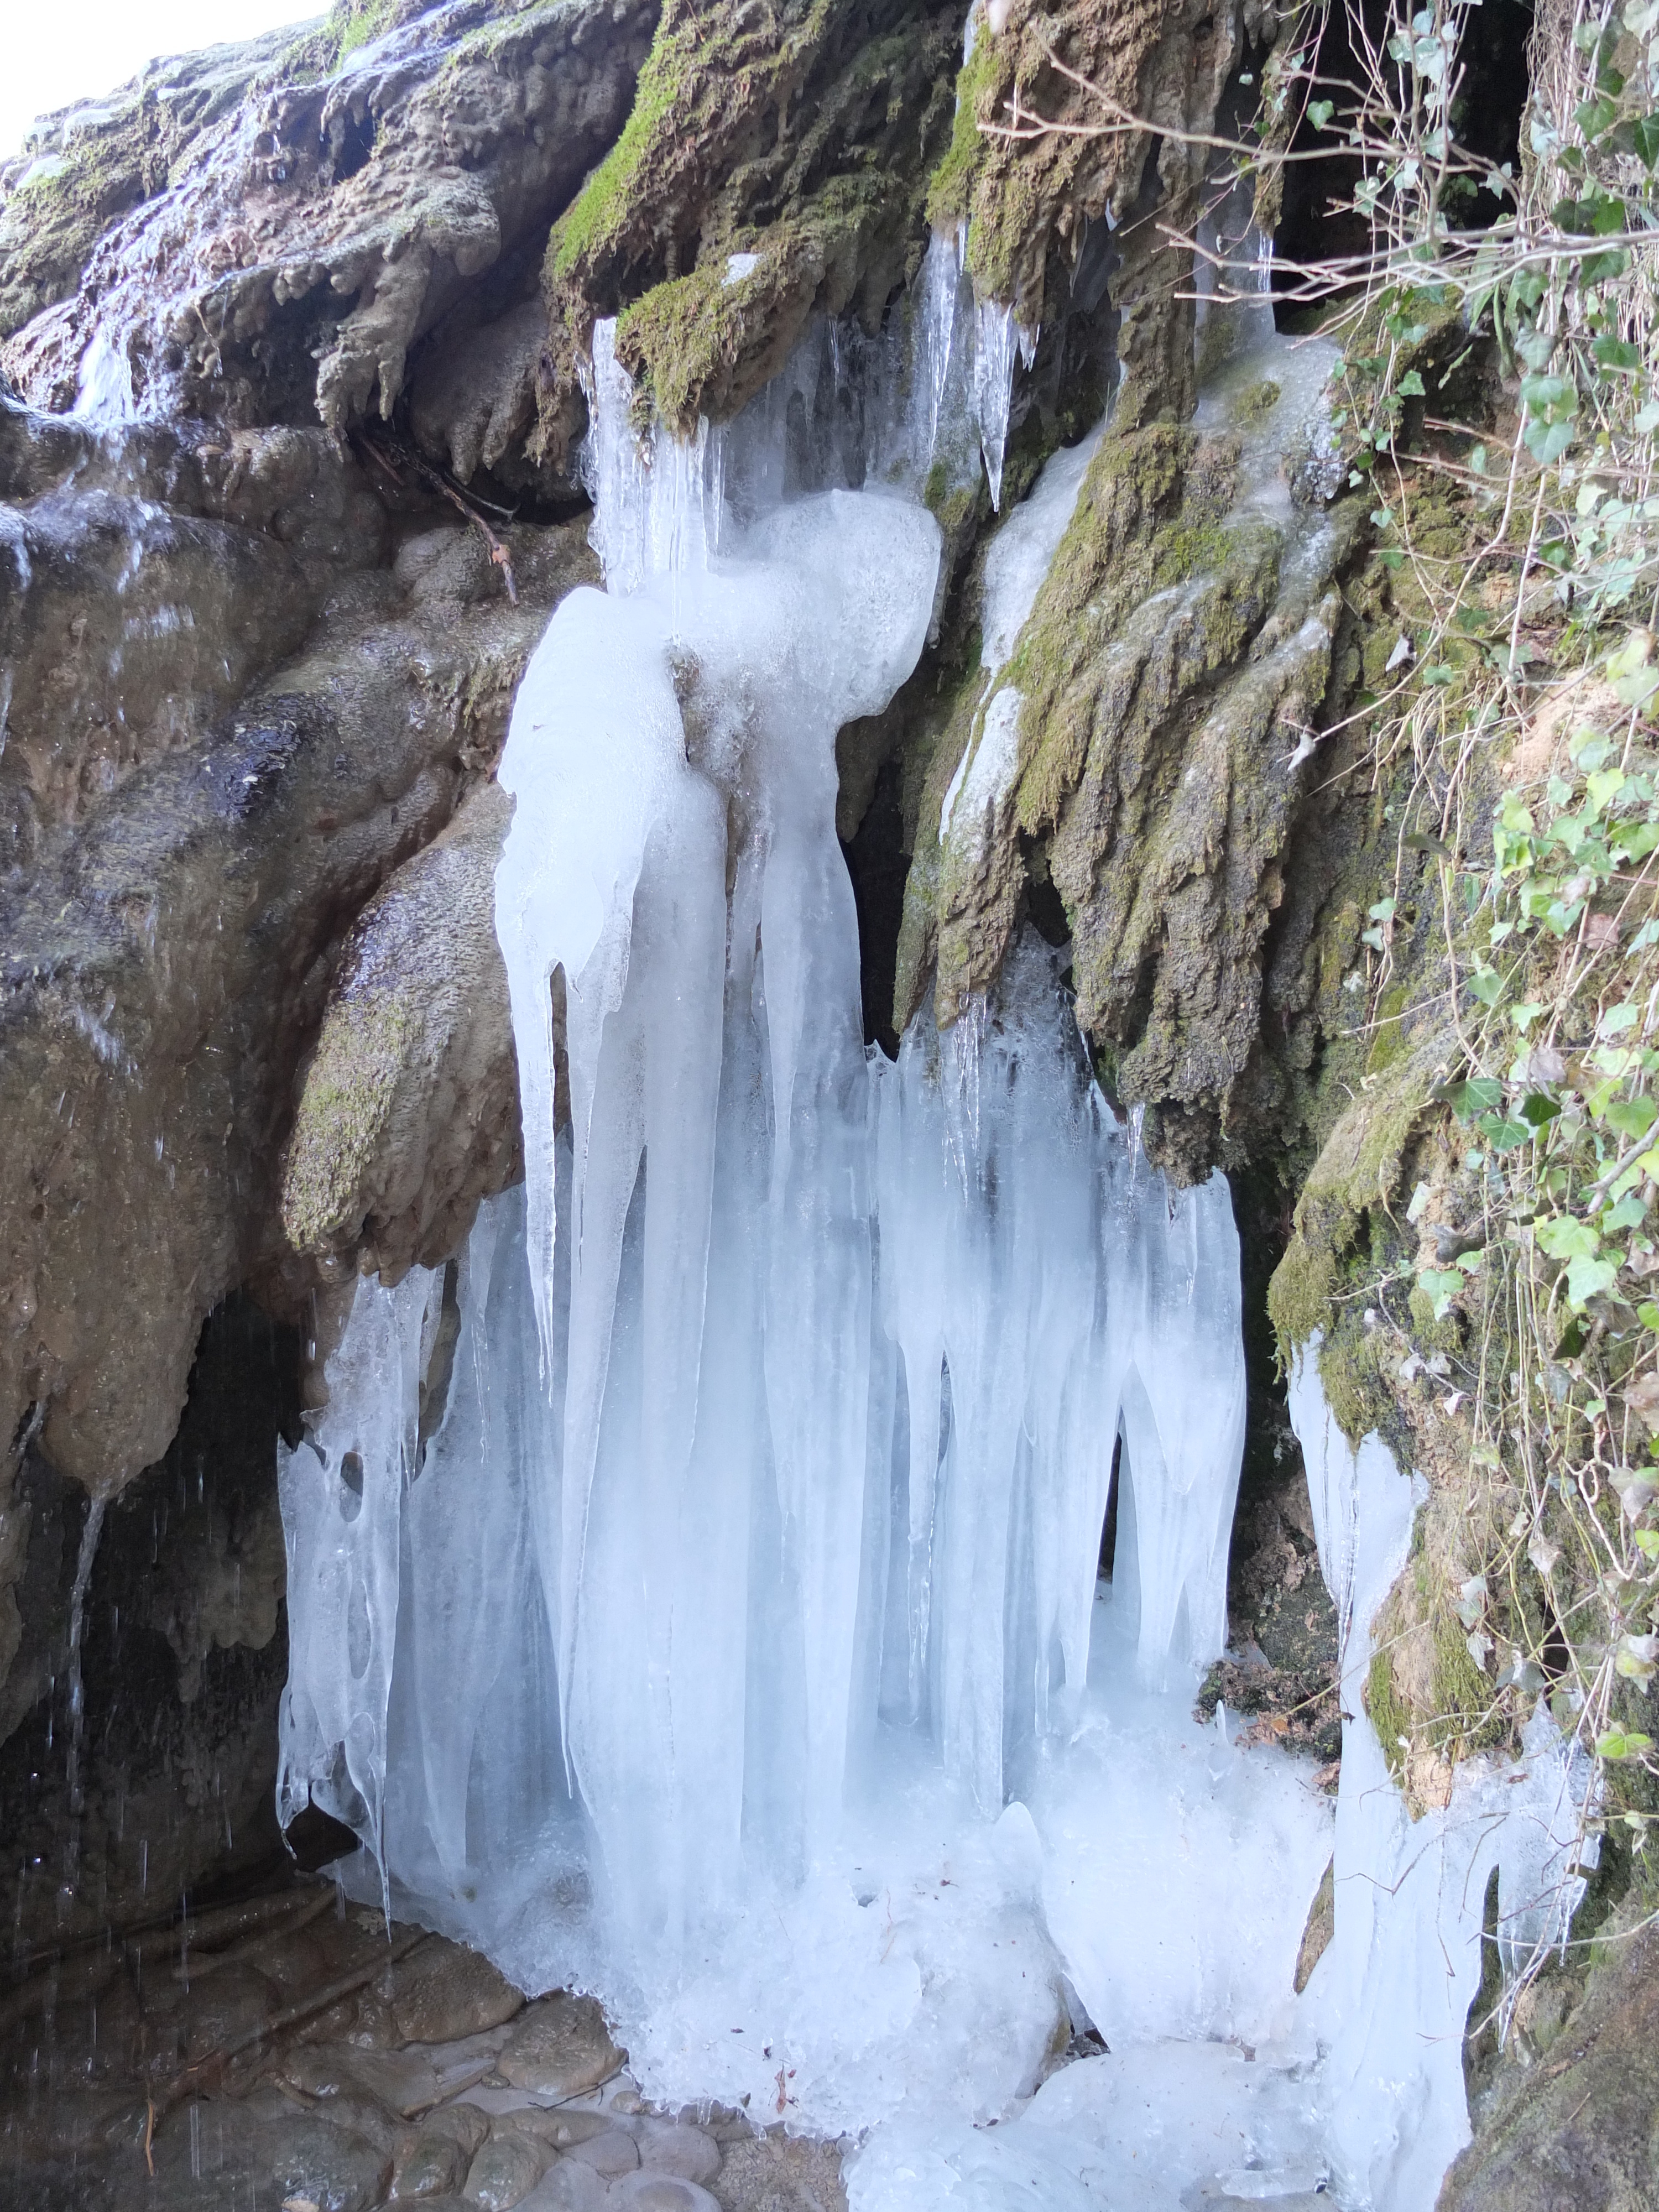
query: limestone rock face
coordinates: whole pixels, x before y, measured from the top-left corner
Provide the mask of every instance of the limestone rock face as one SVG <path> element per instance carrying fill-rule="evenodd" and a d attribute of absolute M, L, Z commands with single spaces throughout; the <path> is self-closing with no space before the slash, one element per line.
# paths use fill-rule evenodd
<path fill-rule="evenodd" d="M 61 834 L 19 889 L 0 898 L 0 1109 L 9 1135 L 0 1207 L 0 1431 L 12 1436 L 31 1403 L 45 1407 L 41 1443 L 55 1464 L 94 1489 L 113 1489 L 160 1455 L 173 1431 L 202 1316 L 234 1283 L 283 1263 L 275 1206 L 295 1067 L 320 1018 L 338 938 L 388 873 L 441 830 L 499 749 L 514 684 L 555 599 L 592 568 L 579 529 L 526 532 L 516 541 L 520 605 L 483 597 L 491 564 L 456 530 L 442 541 L 461 577 L 434 606 L 381 570 L 342 597 L 308 651 L 196 744 L 168 752 L 134 771 L 77 835 Z"/>
<path fill-rule="evenodd" d="M 87 226 L 48 222 L 46 210 L 80 184 L 101 142 L 85 109 L 51 119 L 32 165 L 6 171 L 0 216 L 27 272 L 8 293 L 10 321 L 37 299 L 43 311 L 12 331 L 3 364 L 33 404 L 64 408 L 89 383 L 108 410 L 203 414 L 236 426 L 291 418 L 307 400 L 336 433 L 371 410 L 388 416 L 402 389 L 410 351 L 478 279 L 527 242 L 537 251 L 549 222 L 622 126 L 654 16 L 647 0 L 545 0 L 538 7 L 389 8 L 374 12 L 388 27 L 350 50 L 367 11 L 346 10 L 309 37 L 187 58 L 121 96 L 166 123 L 170 159 L 127 168 L 94 245 Z M 222 93 L 191 103 L 192 87 L 203 79 Z"/>
<path fill-rule="evenodd" d="M 137 766 L 203 734 L 217 716 L 302 643 L 328 593 L 354 568 L 375 565 L 386 544 L 386 515 L 358 469 L 318 429 L 265 428 L 214 447 L 158 426 L 133 435 L 100 438 L 82 423 L 39 416 L 0 395 L 0 654 L 9 678 L 0 762 L 0 883 L 16 878 L 53 825 L 82 820 Z"/>
<path fill-rule="evenodd" d="M 1608 1942 L 1579 2002 L 1577 1990 L 1544 1980 L 1522 1997 L 1516 2048 L 1477 2124 L 1475 2137 L 1450 2168 L 1438 2197 L 1438 2212 L 1635 2212 L 1659 2195 L 1659 1936 L 1649 1928 Z"/>
<path fill-rule="evenodd" d="M 1133 423 L 1109 431 L 1088 470 L 1070 527 L 1005 671 L 968 674 L 927 769 L 900 946 L 895 1025 L 902 1029 L 933 976 L 941 1020 L 952 1020 L 989 989 L 1037 883 L 1057 893 L 1070 932 L 1079 1017 L 1111 1096 L 1152 1109 L 1147 1143 L 1160 1164 L 1184 1176 L 1207 1173 L 1242 1106 L 1261 1107 L 1263 1013 L 1277 994 L 1268 945 L 1304 804 L 1298 734 L 1319 720 L 1337 673 L 1345 610 L 1340 583 L 1361 518 L 1352 507 L 1327 516 L 1251 499 L 1235 433 Z M 1000 699 L 1013 711 L 1006 771 L 991 777 L 971 773 L 980 750 L 994 746 Z M 1274 1028 L 1302 1011 L 1292 964 Z M 1304 897 L 1317 871 L 1297 870 Z"/>
<path fill-rule="evenodd" d="M 521 1167 L 517 1075 L 505 970 L 494 931 L 494 873 L 512 810 L 506 794 L 494 782 L 481 786 L 435 842 L 399 868 L 360 918 L 345 945 L 299 1107 L 283 1189 L 283 1224 L 296 1252 L 325 1255 L 358 1247 L 360 1266 L 396 1281 L 414 1261 L 430 1266 L 457 1249 L 482 1199 L 507 1186 Z"/>

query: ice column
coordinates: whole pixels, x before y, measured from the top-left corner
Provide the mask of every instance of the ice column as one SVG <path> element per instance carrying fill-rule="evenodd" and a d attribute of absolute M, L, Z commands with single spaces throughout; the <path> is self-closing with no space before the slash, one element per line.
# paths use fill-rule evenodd
<path fill-rule="evenodd" d="M 386 1717 L 397 1627 L 403 1498 L 418 1445 L 420 1380 L 441 1316 L 441 1277 L 414 1268 L 394 1291 L 360 1280 L 341 1342 L 325 1366 L 329 1402 L 307 1439 L 291 1451 L 278 1446 L 279 1498 L 288 1549 L 289 1676 L 280 1717 L 279 1816 L 285 1826 L 311 1801 L 369 1839 L 384 1865 L 381 1828 L 387 1757 Z"/>
<path fill-rule="evenodd" d="M 1459 1766 L 1449 1804 L 1412 1820 L 1364 1705 L 1364 1686 L 1372 1652 L 1371 1620 L 1408 1555 L 1414 1488 L 1374 1434 L 1353 1450 L 1338 1428 L 1319 1387 L 1316 1338 L 1297 1361 L 1290 1389 L 1291 1414 L 1306 1458 L 1321 1563 L 1337 1606 L 1342 1637 L 1343 1757 L 1335 1826 L 1335 1936 L 1307 1993 L 1330 2039 L 1324 2084 L 1334 2170 L 1342 2188 L 1380 2212 L 1408 2212 L 1433 2201 L 1446 2168 L 1469 2134 L 1462 2061 L 1466 2020 L 1481 1980 L 1484 1900 L 1490 1873 L 1498 1870 L 1500 1954 L 1507 1969 L 1563 1936 L 1583 1887 L 1575 1866 L 1585 1764 L 1560 1737 L 1543 1703 L 1524 1730 L 1520 1759 L 1473 1758 Z"/>
<path fill-rule="evenodd" d="M 579 590 L 561 605 L 523 680 L 501 773 L 518 804 L 496 889 L 524 1090 L 531 1261 L 550 1369 L 564 1364 L 558 1673 L 572 1762 L 612 1869 L 643 1926 L 651 1849 L 708 1847 L 679 1893 L 733 1872 L 744 1808 L 744 1545 L 709 1541 L 713 1528 L 746 1529 L 757 1483 L 774 1486 L 784 1632 L 805 1711 L 805 1795 L 838 1803 L 845 1752 L 861 1525 L 870 1269 L 864 1067 L 852 895 L 834 835 L 834 734 L 844 721 L 879 710 L 916 660 L 931 607 L 939 534 L 925 510 L 875 493 L 829 492 L 770 514 L 704 568 L 646 575 L 629 598 Z M 563 975 L 572 1134 L 569 1325 L 562 1347 L 550 1322 L 555 1253 L 552 977 Z M 702 1397 L 708 1355 L 715 1355 L 722 1387 Z"/>

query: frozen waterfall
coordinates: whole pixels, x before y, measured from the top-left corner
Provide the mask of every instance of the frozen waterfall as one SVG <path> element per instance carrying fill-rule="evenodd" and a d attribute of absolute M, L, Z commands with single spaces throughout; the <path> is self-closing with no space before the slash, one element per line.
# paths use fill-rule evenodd
<path fill-rule="evenodd" d="M 608 586 L 563 601 L 524 677 L 500 774 L 516 805 L 496 891 L 522 1089 L 526 1181 L 485 1206 L 457 1260 L 356 1291 L 321 1413 L 281 1467 L 291 1640 L 278 1809 L 323 1807 L 364 1843 L 339 1871 L 355 1893 L 482 1946 L 527 1988 L 577 1983 L 603 1996 L 651 2095 L 744 2104 L 758 2120 L 871 2135 L 849 2178 L 854 2212 L 1044 2206 L 1169 2212 L 1194 2188 L 1257 2197 L 1320 2189 L 1352 2212 L 1415 2212 L 1465 2124 L 1458 2063 L 1487 1866 L 1529 1897 L 1571 1846 L 1573 1779 L 1541 1738 L 1514 1782 L 1494 1766 L 1426 1838 L 1408 1824 L 1357 1698 L 1335 1815 L 1297 1760 L 1191 1719 L 1197 1674 L 1225 1641 L 1227 1555 L 1245 1420 L 1238 1249 L 1226 1182 L 1171 1191 L 1094 1086 L 1054 954 L 1028 935 L 998 989 L 943 1031 L 925 1007 L 891 1064 L 863 1046 L 855 910 L 835 828 L 837 729 L 884 708 L 918 663 L 934 607 L 940 533 L 917 494 L 939 450 L 981 428 L 957 269 L 928 266 L 911 383 L 823 332 L 734 425 L 639 443 L 605 328 L 595 336 L 589 465 Z M 1410 1527 L 1410 1487 L 1376 1445 L 1356 1458 L 1329 1426 L 1310 1364 L 1292 1401 L 1313 1474 L 1322 1561 L 1347 1621 L 1350 1675 Z M 989 560 L 986 666 L 994 688 L 1079 494 L 1087 453 L 1059 454 Z M 1338 1934 L 1304 1997 L 1291 1993 L 1301 1931 L 1334 1843 Z M 1110 2051 L 1043 2075 L 1086 2015 Z M 1099 1556 L 1114 1479 L 1117 1536 L 1109 1580 Z M 1515 1944 L 1557 1933 L 1511 1915 Z"/>

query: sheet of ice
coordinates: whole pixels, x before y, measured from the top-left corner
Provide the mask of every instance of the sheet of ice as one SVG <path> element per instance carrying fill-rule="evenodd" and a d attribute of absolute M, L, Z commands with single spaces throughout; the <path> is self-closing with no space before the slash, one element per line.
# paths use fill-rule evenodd
<path fill-rule="evenodd" d="M 1291 2031 L 1292 1975 L 1307 1915 L 1331 1854 L 1331 1807 L 1312 1785 L 1310 1763 L 1234 1745 L 1224 1711 L 1208 1729 L 1192 1720 L 1196 1677 L 1185 1670 L 1172 1692 L 1148 1692 L 1135 1681 L 1133 1609 L 1103 1584 L 1097 1600 L 1089 1698 L 1072 1733 L 1044 1742 L 1028 1799 L 1044 1845 L 1043 1897 L 1048 1923 L 1074 1989 L 1112 2050 L 1173 2039 L 1264 2045 Z"/>
<path fill-rule="evenodd" d="M 307 1439 L 292 1450 L 278 1445 L 279 1498 L 288 1551 L 289 1676 L 280 1711 L 277 1809 L 284 1826 L 311 1802 L 359 1832 L 385 1866 L 382 1817 L 386 1760 L 386 1715 L 397 1630 L 403 1496 L 417 1448 L 420 1382 L 441 1311 L 439 1276 L 413 1268 L 395 1291 L 361 1280 L 341 1342 L 325 1366 L 330 1399 Z"/>
<path fill-rule="evenodd" d="M 1030 2088 L 1065 2017 L 1044 1914 L 1045 1848 L 1015 1795 L 1085 1701 L 1098 1552 L 1121 1409 L 1144 1461 L 1146 1561 L 1126 1510 L 1119 1548 L 1149 1674 L 1219 1647 L 1241 1397 L 1237 1245 L 1224 1183 L 1170 1194 L 1095 1091 L 1052 954 L 1030 939 L 998 1000 L 943 1036 L 924 1014 L 893 1066 L 862 1048 L 855 913 L 835 831 L 836 728 L 880 707 L 918 655 L 933 601 L 939 533 L 924 507 L 878 489 L 786 492 L 791 460 L 771 402 L 728 434 L 724 512 L 684 566 L 677 510 L 710 495 L 646 463 L 600 381 L 593 440 L 612 589 L 567 599 L 526 674 L 501 774 L 517 804 L 496 890 L 520 1053 L 527 1185 L 485 1208 L 455 1271 L 359 1293 L 364 1322 L 397 1336 L 398 1299 L 422 1301 L 412 1370 L 339 1365 L 329 1421 L 401 1425 L 403 1484 L 391 1483 L 376 1557 L 398 1574 L 395 1669 L 356 1802 L 335 1793 L 373 1850 L 346 1869 L 359 1889 L 386 1877 L 399 1906 L 485 1947 L 530 1987 L 579 1978 L 602 1990 L 659 2094 L 774 2097 L 802 2124 L 861 2126 L 911 2100 L 987 2119 Z M 331 1773 L 337 1713 L 289 1745 L 295 1782 Z M 1197 1536 L 1171 1540 L 1149 1489 L 1164 1482 Z M 790 383 L 805 403 L 824 393 L 822 358 Z M 338 1666 L 327 1641 L 296 1647 L 301 1669 Z M 1193 1419 L 1194 1377 L 1217 1404 Z"/>
<path fill-rule="evenodd" d="M 1055 453 L 1046 462 L 1027 498 L 1010 514 L 994 538 L 986 560 L 981 619 L 981 667 L 993 673 L 1006 664 L 1074 513 L 1082 483 L 1105 431 L 1105 418 L 1075 446 Z"/>
<path fill-rule="evenodd" d="M 1469 2135 L 1462 2069 L 1462 2034 L 1481 1977 L 1484 1907 L 1489 1876 L 1498 1871 L 1499 1955 L 1507 1972 L 1563 1937 L 1584 1884 L 1575 1873 L 1580 1808 L 1588 1779 L 1584 1759 L 1563 1741 L 1542 1702 L 1523 1732 L 1521 1757 L 1471 1759 L 1459 1766 L 1449 1805 L 1411 1820 L 1362 1700 L 1372 1650 L 1371 1620 L 1409 1551 L 1413 1486 L 1374 1435 L 1354 1451 L 1335 1425 L 1318 1382 L 1316 1340 L 1298 1361 L 1291 1381 L 1291 1413 L 1307 1459 L 1320 1555 L 1343 1620 L 1343 1754 L 1336 1822 L 1335 1935 L 1306 1992 L 1310 2021 L 1328 2044 L 1322 2086 L 1334 2173 L 1346 2203 L 1399 2212 L 1433 2202 L 1445 2169 Z"/>

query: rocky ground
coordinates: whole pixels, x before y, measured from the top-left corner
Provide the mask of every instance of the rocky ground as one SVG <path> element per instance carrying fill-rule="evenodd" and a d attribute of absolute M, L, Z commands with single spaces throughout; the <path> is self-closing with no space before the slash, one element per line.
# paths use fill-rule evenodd
<path fill-rule="evenodd" d="M 9 2212 L 222 2212 L 263 2204 L 288 2212 L 366 2212 L 386 2203 L 551 2212 L 845 2212 L 837 2146 L 790 2139 L 760 2116 L 717 2107 L 670 2114 L 646 2105 L 592 1999 L 559 1992 L 529 2003 L 478 1954 L 346 1903 L 331 1882 L 299 1880 L 200 1913 L 109 1936 L 21 1981 L 0 2010 L 0 2204 Z"/>

